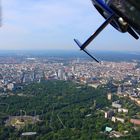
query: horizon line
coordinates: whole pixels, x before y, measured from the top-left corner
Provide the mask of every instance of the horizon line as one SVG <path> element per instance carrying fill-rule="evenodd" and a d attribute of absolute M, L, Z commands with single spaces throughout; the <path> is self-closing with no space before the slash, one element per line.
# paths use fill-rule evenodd
<path fill-rule="evenodd" d="M 58 52 L 63 51 L 68 52 L 69 51 L 73 51 L 78 52 L 76 51 L 81 52 L 83 51 L 76 49 L 78 50 L 74 49 L 68 49 L 70 50 L 64 49 L 35 49 L 37 50 L 31 49 L 24 49 L 20 50 L 22 49 L 17 50 L 19 49 L 12 50 L 8 49 L 10 50 L 5 49 L 7 50 L 1 49 L 0 48 L 0 53 L 2 51 L 6 51 L 4 52 L 9 51 L 32 51 L 36 52 L 37 51 L 60 51 Z M 98 52 L 129 52 L 136 53 L 140 53 L 140 51 L 124 50 L 94 50 L 90 49 L 87 51 Z"/>

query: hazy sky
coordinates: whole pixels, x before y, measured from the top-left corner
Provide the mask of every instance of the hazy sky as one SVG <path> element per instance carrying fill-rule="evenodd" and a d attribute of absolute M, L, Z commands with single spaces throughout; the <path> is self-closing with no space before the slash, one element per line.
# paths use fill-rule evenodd
<path fill-rule="evenodd" d="M 82 43 L 88 37 L 101 25 L 104 20 L 95 9 L 92 4 L 90 0 L 2 0 L 2 26 L 0 30 L 0 49 L 3 50 L 32 50 L 32 49 L 36 50 L 43 49 L 41 50 L 54 49 L 64 49 L 71 50 L 78 49 L 76 45 L 73 40 L 73 38 L 78 38 Z M 90 49 L 97 50 L 127 50 L 140 51 L 140 40 L 137 41 L 127 34 L 122 34 L 118 32 L 112 27 L 109 25 L 95 40 L 89 47 Z"/>

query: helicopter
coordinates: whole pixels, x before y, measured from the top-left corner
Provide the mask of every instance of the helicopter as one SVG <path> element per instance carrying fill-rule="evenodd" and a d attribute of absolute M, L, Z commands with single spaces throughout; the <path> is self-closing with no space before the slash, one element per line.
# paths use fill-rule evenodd
<path fill-rule="evenodd" d="M 140 0 L 91 0 L 92 2 L 92 3 L 96 9 L 105 19 L 105 22 L 91 35 L 82 45 L 77 39 L 73 39 L 80 48 L 80 50 L 84 51 L 85 53 L 98 63 L 100 63 L 95 57 L 90 54 L 86 48 L 104 29 L 108 24 L 110 24 L 117 30 L 122 33 L 126 33 L 127 32 L 136 39 L 139 39 L 140 33 Z"/>

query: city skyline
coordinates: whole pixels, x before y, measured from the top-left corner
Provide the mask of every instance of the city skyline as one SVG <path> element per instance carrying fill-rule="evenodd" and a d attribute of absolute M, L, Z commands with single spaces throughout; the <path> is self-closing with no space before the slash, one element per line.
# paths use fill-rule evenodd
<path fill-rule="evenodd" d="M 78 38 L 82 42 L 86 40 L 86 38 L 90 36 L 100 25 L 104 20 L 100 15 L 95 9 L 90 1 L 79 1 L 81 0 L 73 1 L 75 0 L 69 1 L 58 1 L 52 0 L 44 1 L 46 0 L 32 1 L 34 0 L 27 1 L 27 0 L 20 2 L 17 0 L 3 0 L 2 3 L 2 26 L 0 30 L 0 40 L 1 44 L 0 46 L 0 50 L 78 50 L 78 48 L 74 42 L 72 38 Z M 93 42 L 89 47 L 90 49 L 95 50 L 108 50 L 131 51 L 140 51 L 139 40 L 137 41 L 128 34 L 122 34 L 117 31 L 110 26 L 108 26 Z"/>

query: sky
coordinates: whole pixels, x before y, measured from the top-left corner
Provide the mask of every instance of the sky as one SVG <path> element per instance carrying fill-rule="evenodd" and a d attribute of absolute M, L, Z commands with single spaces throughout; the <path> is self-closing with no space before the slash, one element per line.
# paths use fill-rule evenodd
<path fill-rule="evenodd" d="M 2 26 L 0 29 L 0 50 L 77 50 L 78 48 L 76 44 L 74 43 L 73 39 L 76 38 L 83 42 L 101 25 L 104 20 L 102 16 L 96 11 L 92 4 L 90 0 L 2 0 Z M 109 25 L 89 46 L 89 49 L 96 50 L 107 50 L 130 51 L 140 51 L 140 40 L 136 40 L 132 37 L 126 33 L 124 34 L 120 33 L 113 28 Z"/>

